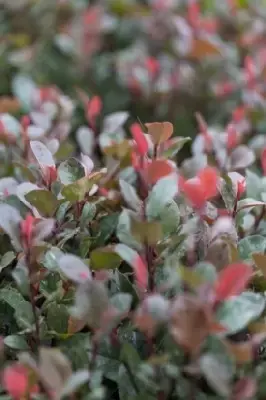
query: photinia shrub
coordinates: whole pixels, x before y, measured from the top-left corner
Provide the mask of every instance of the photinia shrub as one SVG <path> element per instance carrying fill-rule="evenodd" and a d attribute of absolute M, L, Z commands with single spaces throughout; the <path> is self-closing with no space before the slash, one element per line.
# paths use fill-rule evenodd
<path fill-rule="evenodd" d="M 89 2 L 36 0 L 33 5 L 26 0 L 14 1 L 2 1 L 0 6 L 2 34 L 0 62 L 4 78 L 0 85 L 0 140 L 0 399 L 169 400 L 265 400 L 266 284 L 266 177 L 265 104 L 265 0 L 220 2 L 170 0 Z"/>
<path fill-rule="evenodd" d="M 19 118 L 7 113 L 0 114 L 1 162 L 0 197 L 0 241 L 1 385 L 2 399 L 117 399 L 121 400 L 162 399 L 264 399 L 266 368 L 264 360 L 265 320 L 266 256 L 264 150 L 259 155 L 248 141 L 249 134 L 240 131 L 234 118 L 230 123 L 231 128 L 222 133 L 210 128 L 200 113 L 195 116 L 200 131 L 192 144 L 192 156 L 182 161 L 179 153 L 191 138 L 177 135 L 171 122 L 131 122 L 125 110 L 102 117 L 102 99 L 80 94 L 88 123 L 76 129 L 74 142 L 70 135 L 76 103 L 55 87 L 44 90 L 36 85 L 32 90 L 29 112 Z M 233 131 L 238 131 L 238 139 L 233 147 L 229 138 Z M 252 108 L 248 108 L 245 115 L 248 124 Z"/>

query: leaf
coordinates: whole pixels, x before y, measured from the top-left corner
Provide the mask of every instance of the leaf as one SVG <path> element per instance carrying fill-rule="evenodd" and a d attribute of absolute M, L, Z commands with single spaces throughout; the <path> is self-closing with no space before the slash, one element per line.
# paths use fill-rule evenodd
<path fill-rule="evenodd" d="M 141 250 L 141 245 L 133 236 L 131 232 L 131 220 L 132 220 L 130 211 L 125 209 L 124 209 L 120 215 L 118 221 L 116 232 L 116 234 L 120 242 L 124 244 L 137 250 Z"/>
<path fill-rule="evenodd" d="M 59 267 L 59 260 L 64 254 L 59 248 L 55 247 L 51 247 L 45 254 L 41 262 L 44 267 L 51 271 L 58 271 Z"/>
<path fill-rule="evenodd" d="M 60 180 L 63 185 L 67 185 L 73 183 L 77 181 L 85 176 L 85 170 L 83 165 L 76 159 L 72 157 L 65 161 L 60 164 L 57 170 Z"/>
<path fill-rule="evenodd" d="M 19 136 L 21 129 L 20 123 L 12 116 L 9 114 L 5 113 L 0 115 L 0 122 L 3 126 L 6 132 L 10 134 L 12 134 L 16 137 L 20 137 Z"/>
<path fill-rule="evenodd" d="M 139 221 L 133 218 L 132 217 L 131 224 L 131 228 L 133 236 L 140 242 L 142 243 L 146 243 L 150 245 L 155 245 L 161 240 L 162 236 L 162 228 L 160 223 L 156 221 Z"/>
<path fill-rule="evenodd" d="M 104 118 L 103 128 L 102 133 L 112 133 L 119 130 L 124 124 L 128 118 L 129 116 L 128 112 L 122 112 L 124 111 L 120 112 L 116 112 L 109 115 Z"/>
<path fill-rule="evenodd" d="M 129 400 L 138 394 L 137 388 L 134 385 L 127 370 L 124 365 L 120 365 L 119 370 L 118 383 L 119 399 L 128 400 Z"/>
<path fill-rule="evenodd" d="M 217 301 L 222 301 L 226 299 L 231 296 L 234 296 L 239 294 L 245 289 L 253 274 L 253 269 L 249 265 L 241 263 L 235 263 L 228 266 L 219 273 L 218 278 L 214 286 L 215 294 Z"/>
<path fill-rule="evenodd" d="M 171 202 L 178 192 L 178 188 L 177 177 L 175 174 L 172 174 L 159 180 L 152 189 L 148 197 L 146 207 L 146 213 L 148 220 L 152 220 L 158 217 L 167 205 Z"/>
<path fill-rule="evenodd" d="M 16 256 L 14 252 L 12 251 L 7 251 L 2 257 L 0 263 L 0 271 L 10 265 L 16 258 Z"/>
<path fill-rule="evenodd" d="M 260 198 L 261 188 L 261 178 L 250 170 L 247 170 L 246 173 L 246 193 L 248 198 L 253 198 L 257 200 L 261 199 Z"/>
<path fill-rule="evenodd" d="M 170 159 L 176 156 L 176 155 L 183 147 L 187 142 L 191 141 L 191 138 L 189 137 L 175 137 L 164 144 L 164 147 L 166 147 L 161 154 L 161 157 L 165 159 Z"/>
<path fill-rule="evenodd" d="M 92 129 L 91 129 L 86 126 L 80 126 L 77 131 L 76 134 L 76 138 L 82 152 L 82 153 L 90 156 L 92 155 L 95 142 L 95 135 Z"/>
<path fill-rule="evenodd" d="M 235 206 L 237 192 L 237 188 L 229 176 L 225 176 L 223 180 L 222 178 L 219 187 L 220 192 L 226 208 L 230 211 L 234 211 L 233 210 Z"/>
<path fill-rule="evenodd" d="M 97 210 L 96 204 L 87 202 L 83 207 L 80 219 L 80 224 L 81 228 L 85 228 L 94 218 L 96 214 Z"/>
<path fill-rule="evenodd" d="M 263 274 L 265 279 L 266 277 L 266 255 L 259 253 L 255 253 L 251 255 L 257 267 Z"/>
<path fill-rule="evenodd" d="M 153 122 L 155 123 L 146 123 L 145 125 L 148 130 L 148 134 L 151 135 L 152 140 L 154 144 L 159 144 L 168 140 L 172 136 L 173 132 L 173 124 L 169 122 L 161 122 L 163 123 L 157 122 Z"/>
<path fill-rule="evenodd" d="M 131 307 L 132 299 L 132 295 L 127 293 L 117 293 L 110 299 L 110 303 L 121 313 L 123 314 L 129 312 Z"/>
<path fill-rule="evenodd" d="M 26 205 L 29 209 L 32 209 L 32 207 L 30 203 L 25 199 L 26 194 L 27 194 L 32 191 L 42 190 L 37 186 L 37 185 L 30 182 L 24 182 L 20 184 L 17 189 L 17 195 L 21 202 Z M 33 209 L 34 212 L 34 210 L 38 211 L 35 209 Z"/>
<path fill-rule="evenodd" d="M 116 229 L 118 221 L 118 213 L 113 212 L 112 214 L 103 217 L 100 221 L 99 225 L 97 225 L 97 231 L 95 232 L 95 236 L 98 235 L 97 239 L 95 240 L 94 245 L 96 247 L 104 246 L 105 244 L 112 235 Z"/>
<path fill-rule="evenodd" d="M 217 56 L 217 55 L 221 56 L 221 50 L 219 46 L 208 38 L 195 38 L 193 42 L 192 47 L 188 55 L 189 57 L 194 58 L 198 60 L 201 60 L 209 56 Z"/>
<path fill-rule="evenodd" d="M 266 238 L 262 236 L 258 235 L 252 235 L 254 236 L 249 236 L 244 238 L 239 241 L 238 247 L 239 255 L 242 260 L 251 260 L 252 258 L 252 254 L 255 253 L 264 253 L 266 248 Z"/>
<path fill-rule="evenodd" d="M 46 320 L 49 330 L 54 331 L 58 333 L 67 333 L 68 331 L 68 321 L 69 315 L 67 306 L 63 304 L 58 304 L 55 302 L 51 302 L 48 307 L 47 314 L 47 318 Z"/>
<path fill-rule="evenodd" d="M 90 262 L 91 268 L 92 270 L 109 269 L 114 269 L 119 268 L 119 267 L 121 263 L 121 258 L 114 252 L 114 248 L 111 246 L 106 246 L 108 247 L 98 248 L 94 250 L 90 253 Z"/>
<path fill-rule="evenodd" d="M 84 369 L 85 370 L 79 370 L 75 372 L 70 376 L 62 389 L 60 393 L 60 398 L 62 398 L 70 395 L 77 392 L 80 388 L 82 386 L 89 381 L 90 376 L 88 371 Z"/>
<path fill-rule="evenodd" d="M 53 390 L 54 395 L 57 399 L 65 383 L 70 377 L 72 374 L 71 366 L 70 363 L 66 357 L 59 349 L 47 348 L 40 348 L 39 353 L 39 369 L 42 380 L 45 384 L 45 386 Z"/>
<path fill-rule="evenodd" d="M 205 262 L 201 262 L 195 266 L 195 273 L 199 275 L 203 280 L 207 282 L 214 283 L 217 279 L 217 274 L 216 269 L 211 263 Z"/>
<path fill-rule="evenodd" d="M 30 146 L 33 153 L 41 168 L 46 167 L 55 167 L 55 164 L 52 153 L 49 150 L 42 142 L 36 141 L 30 141 Z"/>
<path fill-rule="evenodd" d="M 174 172 L 174 168 L 170 161 L 166 160 L 155 160 L 148 164 L 148 165 L 146 169 L 147 179 L 150 184 L 155 184 L 161 179 L 170 175 Z"/>
<path fill-rule="evenodd" d="M 138 196 L 136 191 L 134 187 L 125 181 L 120 179 L 119 183 L 120 185 L 121 192 L 128 206 L 129 206 L 134 210 L 137 212 L 139 212 L 141 208 L 142 204 L 142 202 Z"/>
<path fill-rule="evenodd" d="M 7 347 L 18 350 L 22 351 L 26 351 L 29 350 L 29 347 L 24 337 L 19 335 L 9 335 L 4 338 L 4 343 Z"/>
<path fill-rule="evenodd" d="M 22 219 L 18 211 L 18 210 L 11 206 L 6 204 L 0 204 L 0 226 L 10 238 L 13 243 L 16 250 L 20 250 L 21 249 L 20 240 L 19 225 L 22 220 Z"/>
<path fill-rule="evenodd" d="M 165 236 L 166 236 L 176 233 L 178 229 L 180 222 L 180 212 L 179 208 L 177 204 L 174 200 L 172 200 L 162 209 L 157 218 L 160 223 L 162 227 L 164 237 Z"/>
<path fill-rule="evenodd" d="M 231 390 L 231 385 L 230 385 L 232 377 L 230 370 L 228 372 L 228 366 L 218 358 L 216 354 L 204 354 L 200 359 L 200 367 L 209 385 L 221 396 L 229 397 Z"/>
<path fill-rule="evenodd" d="M 130 130 L 133 137 L 136 143 L 138 151 L 140 155 L 145 156 L 148 151 L 148 142 L 139 124 L 137 123 L 135 123 L 131 126 Z"/>
<path fill-rule="evenodd" d="M 91 273 L 89 267 L 78 257 L 71 254 L 66 254 L 59 258 L 58 263 L 61 270 L 68 279 L 72 280 L 77 283 L 83 283 L 87 281 L 91 280 Z"/>
<path fill-rule="evenodd" d="M 226 334 L 233 334 L 240 331 L 245 328 L 248 324 L 260 316 L 263 311 L 265 307 L 265 299 L 260 294 L 249 292 L 245 292 L 240 295 L 233 297 L 227 300 L 221 305 L 219 307 L 216 314 L 216 318 L 219 323 L 226 328 L 227 331 Z"/>
<path fill-rule="evenodd" d="M 89 176 L 86 176 L 71 184 L 65 186 L 62 190 L 62 194 L 65 198 L 67 200 L 73 203 L 77 201 L 83 201 L 86 194 L 87 193 L 89 193 L 92 188 L 101 178 L 103 174 L 100 171 Z"/>
<path fill-rule="evenodd" d="M 147 267 L 143 260 L 138 253 L 127 246 L 123 244 L 119 244 L 114 246 L 114 248 L 117 254 L 132 267 L 136 278 L 136 280 L 140 288 L 144 289 L 147 287 L 148 279 L 148 272 Z"/>
<path fill-rule="evenodd" d="M 12 80 L 12 91 L 14 95 L 18 98 L 22 105 L 25 111 L 29 111 L 32 104 L 32 101 L 34 93 L 36 93 L 37 87 L 34 82 L 29 76 L 19 73 L 20 74 L 16 74 Z"/>
<path fill-rule="evenodd" d="M 242 169 L 246 168 L 252 164 L 255 160 L 255 155 L 253 151 L 246 146 L 245 145 L 241 145 L 234 149 L 230 156 L 231 168 L 233 170 Z"/>
<path fill-rule="evenodd" d="M 25 197 L 28 202 L 34 207 L 38 210 L 39 213 L 47 217 L 51 217 L 54 215 L 55 211 L 59 204 L 59 203 L 56 197 L 51 191 L 45 190 L 41 190 L 37 189 L 39 190 L 33 190 L 26 194 Z"/>
<path fill-rule="evenodd" d="M 238 201 L 237 208 L 237 212 L 241 211 L 245 209 L 249 209 L 249 211 L 253 209 L 254 207 L 261 206 L 266 206 L 266 203 L 261 201 L 256 200 L 249 198 L 248 198 Z"/>

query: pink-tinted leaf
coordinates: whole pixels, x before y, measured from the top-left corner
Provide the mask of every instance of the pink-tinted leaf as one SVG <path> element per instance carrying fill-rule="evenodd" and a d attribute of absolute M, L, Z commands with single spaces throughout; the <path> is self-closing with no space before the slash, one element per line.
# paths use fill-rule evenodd
<path fill-rule="evenodd" d="M 147 288 L 148 278 L 148 269 L 145 263 L 139 254 L 134 250 L 127 246 L 123 244 L 119 244 L 114 247 L 115 252 L 125 261 L 133 268 L 136 280 L 138 287 L 142 289 L 146 289 Z"/>
<path fill-rule="evenodd" d="M 169 175 L 174 172 L 174 168 L 172 164 L 168 161 L 164 160 L 153 160 L 148 166 L 146 171 L 147 175 L 147 179 L 150 184 L 154 184 L 160 179 Z"/>
<path fill-rule="evenodd" d="M 137 145 L 138 151 L 143 156 L 147 154 L 148 148 L 148 142 L 144 135 L 144 134 L 139 124 L 138 123 L 134 123 L 131 127 L 131 133 Z"/>
<path fill-rule="evenodd" d="M 62 272 L 71 280 L 77 283 L 83 283 L 90 280 L 91 278 L 91 273 L 89 268 L 83 261 L 83 260 L 78 257 L 71 254 L 67 254 L 59 258 L 59 266 Z"/>
<path fill-rule="evenodd" d="M 246 287 L 253 274 L 253 270 L 251 266 L 243 263 L 235 263 L 228 266 L 223 270 L 219 273 L 218 279 L 214 287 L 215 291 L 216 301 L 222 301 L 226 299 L 231 296 L 239 295 Z"/>
<path fill-rule="evenodd" d="M 42 142 L 36 141 L 31 141 L 30 144 L 31 149 L 37 161 L 42 169 L 49 166 L 55 166 L 55 162 L 53 158 L 52 153 L 48 149 Z"/>

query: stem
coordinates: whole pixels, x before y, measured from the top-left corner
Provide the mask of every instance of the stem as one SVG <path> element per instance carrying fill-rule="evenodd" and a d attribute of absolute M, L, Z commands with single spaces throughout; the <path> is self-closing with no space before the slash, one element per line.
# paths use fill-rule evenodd
<path fill-rule="evenodd" d="M 30 287 L 30 301 L 34 318 L 35 327 L 35 331 L 34 338 L 35 342 L 34 347 L 32 344 L 32 349 L 36 354 L 38 353 L 38 349 L 40 345 L 40 333 L 39 320 L 35 302 L 35 290 L 34 286 L 31 281 L 32 272 L 31 257 L 30 250 L 28 250 L 26 254 L 26 260 L 28 267 L 29 271 Z"/>
<path fill-rule="evenodd" d="M 35 290 L 33 285 L 31 283 L 30 286 L 30 300 L 32 308 L 33 316 L 34 316 L 35 328 L 35 345 L 36 347 L 35 352 L 38 352 L 38 348 L 40 345 L 40 333 L 39 320 L 36 308 L 35 301 Z"/>

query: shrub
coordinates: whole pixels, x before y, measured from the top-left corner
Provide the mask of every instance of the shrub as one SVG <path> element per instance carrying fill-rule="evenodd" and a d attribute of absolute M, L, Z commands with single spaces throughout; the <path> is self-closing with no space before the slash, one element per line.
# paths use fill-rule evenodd
<path fill-rule="evenodd" d="M 127 123 L 128 113 L 122 111 L 101 118 L 102 103 L 99 97 L 88 98 L 80 92 L 89 126 L 79 127 L 76 133 L 78 147 L 68 138 L 75 104 L 54 87 L 42 89 L 32 85 L 27 105 L 30 111 L 19 119 L 9 114 L 1 114 L 1 174 L 0 186 L 1 268 L 0 309 L 2 318 L 1 331 L 2 388 L 14 399 L 26 398 L 142 399 L 177 399 L 198 398 L 259 399 L 265 397 L 264 378 L 263 344 L 266 329 L 264 320 L 265 304 L 265 180 L 258 167 L 265 171 L 265 150 L 258 159 L 251 142 L 247 145 L 250 109 L 246 107 L 223 133 L 208 127 L 202 116 L 198 113 L 199 133 L 192 145 L 193 156 L 177 166 L 178 154 L 190 137 L 173 136 L 173 125 L 169 122 Z M 91 156 L 97 153 L 101 154 L 102 165 L 97 168 Z M 131 134 L 131 138 L 126 135 L 125 126 Z"/>
<path fill-rule="evenodd" d="M 30 31 L 28 52 L 14 51 L 12 32 L 18 11 L 11 2 L 1 2 L 7 21 L 1 67 L 10 74 L 2 89 L 0 105 L 0 311 L 1 399 L 168 400 L 196 399 L 261 400 L 265 398 L 265 346 L 266 230 L 265 224 L 266 176 L 265 107 L 265 71 L 263 9 L 247 1 L 236 1 L 214 6 L 206 0 L 200 9 L 196 1 L 107 2 L 102 9 L 96 4 L 76 10 L 71 2 L 36 2 L 35 6 L 23 1 L 17 3 L 32 20 L 38 16 L 40 24 L 21 23 Z M 83 14 L 85 23 L 79 27 L 94 29 L 79 33 L 90 46 L 79 53 L 68 52 L 68 62 L 53 46 L 69 45 L 70 36 L 66 28 L 76 21 L 77 13 Z M 47 29 L 47 17 L 53 24 Z"/>

